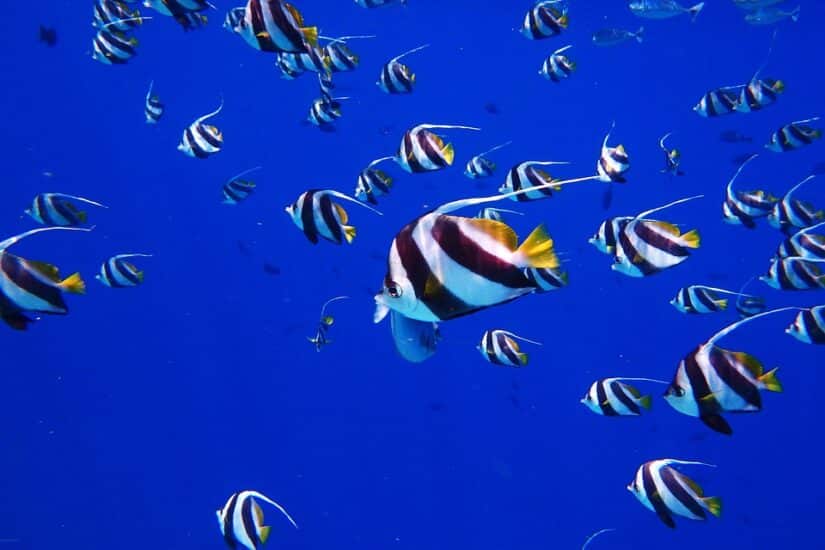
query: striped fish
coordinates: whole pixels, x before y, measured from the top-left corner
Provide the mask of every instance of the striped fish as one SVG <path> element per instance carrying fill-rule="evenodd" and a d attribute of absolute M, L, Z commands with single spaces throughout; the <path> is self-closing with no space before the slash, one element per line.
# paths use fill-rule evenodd
<path fill-rule="evenodd" d="M 136 55 L 136 48 L 138 44 L 138 40 L 133 37 L 129 37 L 121 31 L 113 30 L 104 27 L 99 30 L 93 40 L 93 45 L 92 58 L 104 64 L 111 65 L 119 65 L 127 63 L 130 59 Z"/>
<path fill-rule="evenodd" d="M 509 170 L 504 183 L 498 189 L 500 193 L 511 193 L 515 191 L 525 191 L 517 195 L 511 195 L 511 200 L 518 201 L 532 201 L 550 197 L 553 193 L 561 190 L 561 186 L 548 185 L 561 180 L 553 177 L 548 173 L 535 167 L 544 166 L 569 164 L 568 162 L 560 161 L 525 161 L 515 165 Z"/>
<path fill-rule="evenodd" d="M 608 147 L 607 143 L 614 126 L 613 124 L 610 131 L 605 135 L 601 149 L 600 157 L 597 163 L 597 171 L 600 181 L 607 182 L 615 182 L 622 183 L 627 182 L 623 174 L 628 171 L 630 167 L 629 157 L 623 145 L 619 145 L 615 147 Z"/>
<path fill-rule="evenodd" d="M 744 191 L 734 191 L 733 184 L 745 166 L 759 155 L 753 154 L 744 161 L 727 184 L 725 200 L 722 206 L 723 219 L 727 224 L 742 225 L 751 229 L 756 227 L 756 219 L 769 215 L 779 201 L 779 199 L 762 190 Z"/>
<path fill-rule="evenodd" d="M 572 45 L 568 45 L 554 51 L 551 55 L 546 58 L 539 72 L 546 79 L 556 83 L 568 78 L 572 74 L 577 64 L 561 53 L 572 47 Z"/>
<path fill-rule="evenodd" d="M 379 7 L 395 3 L 406 4 L 406 0 L 355 0 L 356 5 L 366 8 L 372 8 Z"/>
<path fill-rule="evenodd" d="M 213 154 L 220 152 L 223 145 L 223 136 L 221 132 L 217 127 L 208 124 L 204 124 L 204 121 L 220 113 L 223 106 L 223 99 L 220 105 L 215 111 L 198 118 L 184 130 L 181 140 L 178 146 L 178 150 L 190 157 L 204 159 Z"/>
<path fill-rule="evenodd" d="M 557 268 L 525 268 L 524 273 L 528 280 L 536 287 L 534 292 L 541 293 L 556 290 L 568 285 L 569 281 L 568 273 L 558 266 Z"/>
<path fill-rule="evenodd" d="M 740 318 L 746 318 L 765 312 L 767 308 L 764 298 L 757 296 L 746 294 L 744 294 L 744 291 L 747 287 L 756 277 L 752 277 L 743 285 L 739 292 L 735 306 Z"/>
<path fill-rule="evenodd" d="M 670 149 L 664 144 L 667 138 L 673 134 L 670 131 L 659 139 L 659 146 L 665 156 L 665 166 L 660 172 L 677 176 L 681 176 L 685 173 L 680 169 L 681 157 L 681 152 L 677 149 Z"/>
<path fill-rule="evenodd" d="M 817 121 L 821 118 L 819 116 L 792 122 L 781 127 L 771 134 L 769 143 L 764 146 L 770 150 L 776 152 L 785 152 L 797 149 L 810 144 L 815 140 L 822 137 L 822 129 L 814 128 L 806 125 L 806 123 Z"/>
<path fill-rule="evenodd" d="M 248 169 L 229 179 L 222 187 L 223 203 L 226 204 L 235 205 L 245 200 L 254 192 L 256 185 L 254 181 L 240 179 L 244 176 L 250 173 L 262 169 L 261 165 Z"/>
<path fill-rule="evenodd" d="M 825 235 L 810 234 L 810 232 L 815 230 L 825 225 L 825 221 L 821 223 L 802 229 L 792 236 L 788 238 L 780 244 L 773 259 L 778 259 L 792 257 L 801 257 L 805 259 L 825 259 Z"/>
<path fill-rule="evenodd" d="M 771 226 L 780 230 L 787 234 L 791 234 L 799 229 L 806 228 L 819 222 L 825 220 L 825 211 L 821 210 L 817 210 L 809 203 L 791 198 L 793 193 L 802 185 L 816 177 L 815 173 L 807 177 L 789 190 L 780 201 L 775 204 L 772 211 L 768 216 L 768 221 Z"/>
<path fill-rule="evenodd" d="M 595 234 L 590 238 L 588 242 L 597 248 L 600 252 L 610 255 L 615 255 L 616 249 L 618 242 L 618 237 L 628 224 L 635 217 L 615 217 L 604 220 Z"/>
<path fill-rule="evenodd" d="M 336 244 L 351 243 L 356 236 L 356 228 L 348 224 L 348 214 L 340 204 L 333 202 L 332 197 L 349 201 L 380 214 L 378 211 L 342 193 L 332 190 L 321 190 L 313 189 L 302 193 L 293 204 L 287 206 L 285 210 L 295 224 L 313 244 L 317 244 L 319 237 L 323 238 Z"/>
<path fill-rule="evenodd" d="M 142 24 L 139 11 L 130 12 L 128 6 L 122 2 L 115 0 L 96 0 L 93 10 L 93 27 L 98 28 L 112 28 L 119 31 L 125 31 Z"/>
<path fill-rule="evenodd" d="M 352 52 L 346 43 L 347 40 L 358 39 L 375 38 L 375 35 L 353 35 L 334 38 L 324 46 L 324 54 L 329 59 L 330 69 L 334 72 L 345 72 L 354 70 L 358 67 L 359 61 L 359 56 Z"/>
<path fill-rule="evenodd" d="M 329 304 L 336 301 L 350 298 L 347 296 L 337 296 L 328 300 L 322 305 L 318 327 L 314 337 L 307 337 L 308 341 L 314 344 L 317 352 L 320 352 L 323 346 L 330 344 L 332 341 L 327 338 L 327 332 L 334 322 L 334 317 L 326 314 L 326 309 Z"/>
<path fill-rule="evenodd" d="M 68 314 L 68 308 L 63 298 L 63 292 L 81 294 L 85 292 L 85 284 L 78 272 L 64 279 L 60 278 L 58 268 L 48 263 L 28 260 L 8 252 L 9 248 L 24 238 L 44 231 L 61 230 L 92 231 L 87 229 L 64 227 L 48 227 L 28 231 L 0 242 L 0 318 L 13 329 L 24 331 L 33 320 L 25 313 Z"/>
<path fill-rule="evenodd" d="M 796 308 L 782 308 L 761 313 L 738 321 L 725 327 L 682 359 L 678 366 L 673 381 L 664 394 L 665 399 L 674 409 L 683 414 L 701 419 L 708 427 L 720 433 L 731 434 L 732 428 L 720 414 L 724 412 L 756 412 L 762 409 L 760 390 L 782 392 L 782 387 L 775 375 L 777 368 L 764 373 L 762 365 L 756 358 L 746 353 L 727 350 L 716 345 L 719 340 L 744 324 L 763 317 Z"/>
<path fill-rule="evenodd" d="M 223 23 L 223 28 L 232 33 L 238 33 L 243 23 L 245 12 L 245 6 L 239 6 L 228 10 Z"/>
<path fill-rule="evenodd" d="M 144 0 L 143 5 L 148 8 L 152 8 L 161 14 L 166 16 L 177 17 L 187 13 L 203 11 L 209 8 L 216 9 L 211 3 L 206 0 Z"/>
<path fill-rule="evenodd" d="M 300 53 L 305 52 L 317 44 L 318 32 L 317 27 L 305 27 L 302 16 L 298 10 L 282 0 L 248 0 L 245 9 L 243 23 L 235 27 L 237 33 L 241 35 L 248 44 L 258 50 L 270 52 L 285 52 Z"/>
<path fill-rule="evenodd" d="M 526 14 L 523 21 L 521 32 L 526 38 L 533 40 L 542 39 L 558 35 L 568 27 L 569 20 L 563 0 L 546 0 L 537 2 Z M 556 9 L 555 4 L 560 4 L 561 9 Z"/>
<path fill-rule="evenodd" d="M 151 81 L 150 86 L 145 98 L 145 118 L 147 124 L 156 124 L 163 115 L 165 107 L 157 95 L 152 95 L 153 85 L 153 81 Z"/>
<path fill-rule="evenodd" d="M 721 516 L 721 500 L 717 497 L 705 497 L 702 489 L 695 481 L 674 469 L 671 465 L 700 465 L 715 467 L 714 465 L 693 461 L 686 461 L 666 458 L 647 462 L 640 466 L 634 479 L 627 488 L 645 507 L 654 512 L 664 524 L 671 528 L 675 528 L 674 514 L 694 520 L 705 520 L 708 512 L 717 517 Z"/>
<path fill-rule="evenodd" d="M 323 98 L 318 98 L 314 100 L 306 119 L 314 125 L 328 130 L 334 121 L 342 117 L 341 105 L 340 100 L 350 99 L 347 97 L 330 97 L 329 99 Z"/>
<path fill-rule="evenodd" d="M 669 223 L 644 219 L 650 214 L 703 196 L 699 195 L 676 201 L 640 214 L 630 221 L 618 235 L 615 254 L 615 261 L 611 269 L 632 277 L 642 277 L 651 275 L 680 264 L 688 258 L 691 250 L 700 247 L 700 237 L 695 229 L 682 234 L 677 226 Z"/>
<path fill-rule="evenodd" d="M 797 315 L 793 323 L 787 328 L 785 332 L 803 343 L 825 345 L 825 306 L 817 306 L 800 311 Z"/>
<path fill-rule="evenodd" d="M 741 90 L 736 106 L 736 111 L 744 113 L 760 110 L 766 106 L 774 103 L 777 99 L 778 95 L 784 91 L 784 84 L 781 80 L 769 79 L 761 79 L 756 76 Z"/>
<path fill-rule="evenodd" d="M 263 525 L 264 516 L 257 499 L 267 503 L 282 513 L 297 530 L 297 524 L 282 506 L 259 492 L 250 490 L 246 490 L 231 495 L 222 509 L 217 510 L 216 514 L 222 536 L 229 547 L 234 549 L 240 546 L 248 550 L 257 550 L 269 539 L 271 527 Z"/>
<path fill-rule="evenodd" d="M 151 257 L 150 254 L 133 253 L 131 254 L 121 254 L 111 257 L 102 264 L 98 275 L 96 275 L 96 279 L 106 286 L 113 288 L 121 288 L 138 286 L 143 283 L 144 277 L 144 273 L 126 259 L 137 257 Z"/>
<path fill-rule="evenodd" d="M 390 94 L 404 94 L 412 92 L 416 77 L 409 67 L 399 62 L 400 58 L 407 55 L 427 48 L 430 44 L 426 44 L 407 51 L 389 60 L 383 67 L 376 84 L 384 92 Z"/>
<path fill-rule="evenodd" d="M 509 145 L 513 142 L 509 141 L 493 147 L 471 158 L 467 163 L 465 167 L 464 175 L 471 179 L 479 179 L 491 176 L 495 170 L 496 164 L 484 156 Z"/>
<path fill-rule="evenodd" d="M 524 215 L 520 212 L 506 209 L 495 208 L 491 207 L 485 207 L 476 214 L 476 218 L 492 220 L 502 222 L 503 218 L 502 213 L 508 213 L 516 215 Z"/>
<path fill-rule="evenodd" d="M 759 279 L 774 289 L 783 290 L 812 290 L 825 288 L 825 274 L 822 269 L 825 265 L 825 260 L 809 259 L 798 257 L 789 257 L 772 260 L 768 273 L 759 277 Z"/>
<path fill-rule="evenodd" d="M 437 125 L 424 123 L 415 126 L 404 133 L 398 152 L 394 159 L 401 168 L 410 173 L 417 173 L 440 170 L 452 165 L 454 158 L 454 149 L 451 143 L 446 144 L 440 136 L 429 130 L 436 129 L 463 129 L 477 131 L 481 130 L 475 127 L 455 125 Z"/>
<path fill-rule="evenodd" d="M 26 214 L 36 221 L 44 225 L 55 226 L 76 226 L 87 222 L 87 213 L 79 210 L 71 201 L 77 201 L 99 207 L 108 208 L 102 204 L 82 197 L 60 193 L 42 193 L 35 196 L 31 207 L 25 210 Z"/>
<path fill-rule="evenodd" d="M 543 345 L 539 342 L 521 337 L 511 332 L 499 329 L 485 331 L 477 348 L 485 359 L 489 362 L 496 365 L 519 367 L 526 366 L 528 362 L 528 354 L 521 351 L 517 340 L 527 342 L 538 345 Z"/>
<path fill-rule="evenodd" d="M 719 312 L 727 309 L 728 304 L 728 300 L 720 297 L 719 294 L 725 294 L 737 296 L 741 296 L 741 293 L 718 288 L 699 285 L 690 285 L 679 290 L 676 295 L 670 302 L 679 312 L 690 314 L 703 314 Z M 752 298 L 757 298 L 754 296 L 748 296 Z"/>
<path fill-rule="evenodd" d="M 286 52 L 279 52 L 276 59 L 276 64 L 287 79 L 292 79 L 305 72 L 326 73 L 330 73 L 330 61 L 321 47 L 310 47 L 307 51 L 298 53 Z"/>
<path fill-rule="evenodd" d="M 643 411 L 651 409 L 651 396 L 642 394 L 634 387 L 622 381 L 645 381 L 666 384 L 668 382 L 647 378 L 614 377 L 597 380 L 590 387 L 580 402 L 594 413 L 605 416 L 640 416 Z"/>
<path fill-rule="evenodd" d="M 395 157 L 382 157 L 371 162 L 359 174 L 354 194 L 357 199 L 363 202 L 365 201 L 374 204 L 378 204 L 377 197 L 388 194 L 393 181 L 391 177 L 383 171 L 373 167 L 381 162 L 393 159 Z"/>
<path fill-rule="evenodd" d="M 182 29 L 186 32 L 204 27 L 208 22 L 208 17 L 204 14 L 192 12 L 188 12 L 174 17 L 175 21 L 180 25 Z"/>
<path fill-rule="evenodd" d="M 737 109 L 739 90 L 745 87 L 743 84 L 737 86 L 725 87 L 712 90 L 703 95 L 699 102 L 693 108 L 694 112 L 706 118 L 711 118 L 729 114 L 735 112 Z"/>

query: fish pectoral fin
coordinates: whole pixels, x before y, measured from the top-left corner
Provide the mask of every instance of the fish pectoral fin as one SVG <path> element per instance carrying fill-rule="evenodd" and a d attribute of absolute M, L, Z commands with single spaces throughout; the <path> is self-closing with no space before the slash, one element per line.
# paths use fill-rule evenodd
<path fill-rule="evenodd" d="M 255 35 L 257 38 L 265 39 L 269 39 L 270 38 L 270 34 L 269 33 L 265 31 L 261 31 Z"/>
<path fill-rule="evenodd" d="M 260 535 L 259 537 L 262 543 L 266 543 L 270 535 L 271 530 L 271 526 L 261 526 L 260 531 Z"/>
<path fill-rule="evenodd" d="M 517 263 L 517 267 L 547 268 L 554 269 L 559 267 L 559 261 L 553 249 L 553 240 L 547 232 L 543 225 L 538 225 L 522 243 L 515 252 L 518 256 Z"/>
<path fill-rule="evenodd" d="M 85 294 L 85 284 L 80 275 L 80 273 L 73 273 L 58 284 L 66 292 L 76 294 Z"/>
<path fill-rule="evenodd" d="M 717 414 L 708 415 L 700 416 L 700 418 L 708 427 L 717 432 L 727 435 L 731 435 L 734 431 L 723 417 Z"/>
<path fill-rule="evenodd" d="M 443 292 L 444 286 L 434 274 L 430 273 L 425 282 L 424 291 L 423 295 L 428 298 L 432 298 L 437 296 Z"/>

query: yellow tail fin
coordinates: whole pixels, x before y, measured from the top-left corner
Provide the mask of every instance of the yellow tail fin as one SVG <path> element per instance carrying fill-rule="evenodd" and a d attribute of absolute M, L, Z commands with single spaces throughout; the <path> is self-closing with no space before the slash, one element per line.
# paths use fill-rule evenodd
<path fill-rule="evenodd" d="M 447 145 L 443 147 L 442 151 L 442 155 L 444 159 L 448 165 L 452 165 L 454 160 L 454 154 L 455 156 L 454 149 L 452 143 L 448 143 Z"/>
<path fill-rule="evenodd" d="M 644 408 L 649 410 L 650 409 L 652 404 L 650 395 L 644 395 L 646 396 L 642 396 L 639 400 L 639 404 Z"/>
<path fill-rule="evenodd" d="M 516 251 L 517 257 L 517 262 L 520 267 L 547 268 L 555 269 L 560 266 L 558 258 L 553 249 L 553 240 L 546 231 L 543 225 L 538 225 L 522 243 Z"/>
<path fill-rule="evenodd" d="M 260 529 L 260 539 L 262 543 L 266 543 L 270 535 L 271 530 L 271 526 L 262 526 Z"/>
<path fill-rule="evenodd" d="M 317 45 L 318 39 L 318 31 L 317 27 L 305 27 L 301 29 L 301 30 L 305 38 L 309 44 L 313 47 Z"/>
<path fill-rule="evenodd" d="M 716 517 L 720 517 L 722 505 L 720 497 L 706 497 L 702 499 L 702 500 L 710 513 Z"/>
<path fill-rule="evenodd" d="M 716 306 L 721 310 L 726 310 L 728 306 L 728 302 L 730 302 L 726 299 L 720 299 L 715 302 Z"/>
<path fill-rule="evenodd" d="M 85 294 L 85 284 L 79 273 L 74 273 L 59 283 L 59 286 L 66 292 L 77 294 Z"/>
<path fill-rule="evenodd" d="M 695 249 L 700 247 L 700 236 L 698 231 L 694 229 L 682 235 L 686 247 Z"/>
<path fill-rule="evenodd" d="M 354 239 L 356 235 L 356 228 L 353 226 L 343 226 L 342 228 L 344 232 L 344 236 L 348 244 L 351 244 Z"/>
<path fill-rule="evenodd" d="M 774 392 L 782 392 L 783 390 L 782 386 L 780 382 L 776 377 L 776 372 L 779 368 L 775 368 L 758 377 L 758 380 L 764 384 L 766 390 Z"/>
<path fill-rule="evenodd" d="M 528 364 L 528 355 L 525 353 L 518 353 L 517 356 L 521 365 L 524 366 Z"/>

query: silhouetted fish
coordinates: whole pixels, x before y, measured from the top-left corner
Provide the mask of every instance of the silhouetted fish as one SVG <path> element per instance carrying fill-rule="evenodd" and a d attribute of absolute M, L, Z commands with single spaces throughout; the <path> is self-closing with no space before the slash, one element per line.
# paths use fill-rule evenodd
<path fill-rule="evenodd" d="M 275 276 L 280 275 L 281 271 L 279 267 L 264 261 L 263 268 L 264 272 L 271 275 Z"/>
<path fill-rule="evenodd" d="M 725 130 L 720 133 L 720 141 L 727 143 L 750 143 L 754 140 L 749 136 L 747 136 L 738 131 L 734 130 Z"/>
<path fill-rule="evenodd" d="M 495 103 L 489 102 L 484 105 L 484 107 L 485 111 L 490 114 L 495 115 L 500 114 L 500 111 L 498 107 Z"/>
<path fill-rule="evenodd" d="M 248 257 L 252 255 L 252 251 L 249 245 L 243 241 L 239 240 L 236 243 L 238 249 L 241 254 Z"/>
<path fill-rule="evenodd" d="M 47 27 L 40 25 L 39 30 L 39 40 L 44 43 L 50 47 L 56 46 L 57 41 L 57 36 L 56 29 Z"/>

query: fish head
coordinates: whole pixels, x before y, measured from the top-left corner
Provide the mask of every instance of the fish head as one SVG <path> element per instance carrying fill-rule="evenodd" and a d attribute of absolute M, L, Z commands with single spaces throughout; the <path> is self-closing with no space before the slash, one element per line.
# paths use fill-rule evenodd
<path fill-rule="evenodd" d="M 598 403 L 592 398 L 590 390 L 589 390 L 585 394 L 580 400 L 581 405 L 582 404 L 592 411 L 598 414 L 602 414 L 601 410 Z"/>
<path fill-rule="evenodd" d="M 691 416 L 699 416 L 698 406 L 693 397 L 693 393 L 690 389 L 690 383 L 687 378 L 683 359 L 678 368 L 674 379 L 664 392 L 663 396 L 670 406 L 679 412 Z"/>
<path fill-rule="evenodd" d="M 392 274 L 388 274 L 385 278 L 382 290 L 375 296 L 376 308 L 374 316 L 374 322 L 380 322 L 390 310 L 394 311 L 411 318 L 415 318 L 414 313 L 419 304 L 413 287 L 409 280 L 405 277 L 400 277 L 392 278 Z"/>
<path fill-rule="evenodd" d="M 219 526 L 222 535 L 225 535 L 225 528 L 224 515 L 222 510 L 217 508 L 216 512 L 216 516 Z"/>

